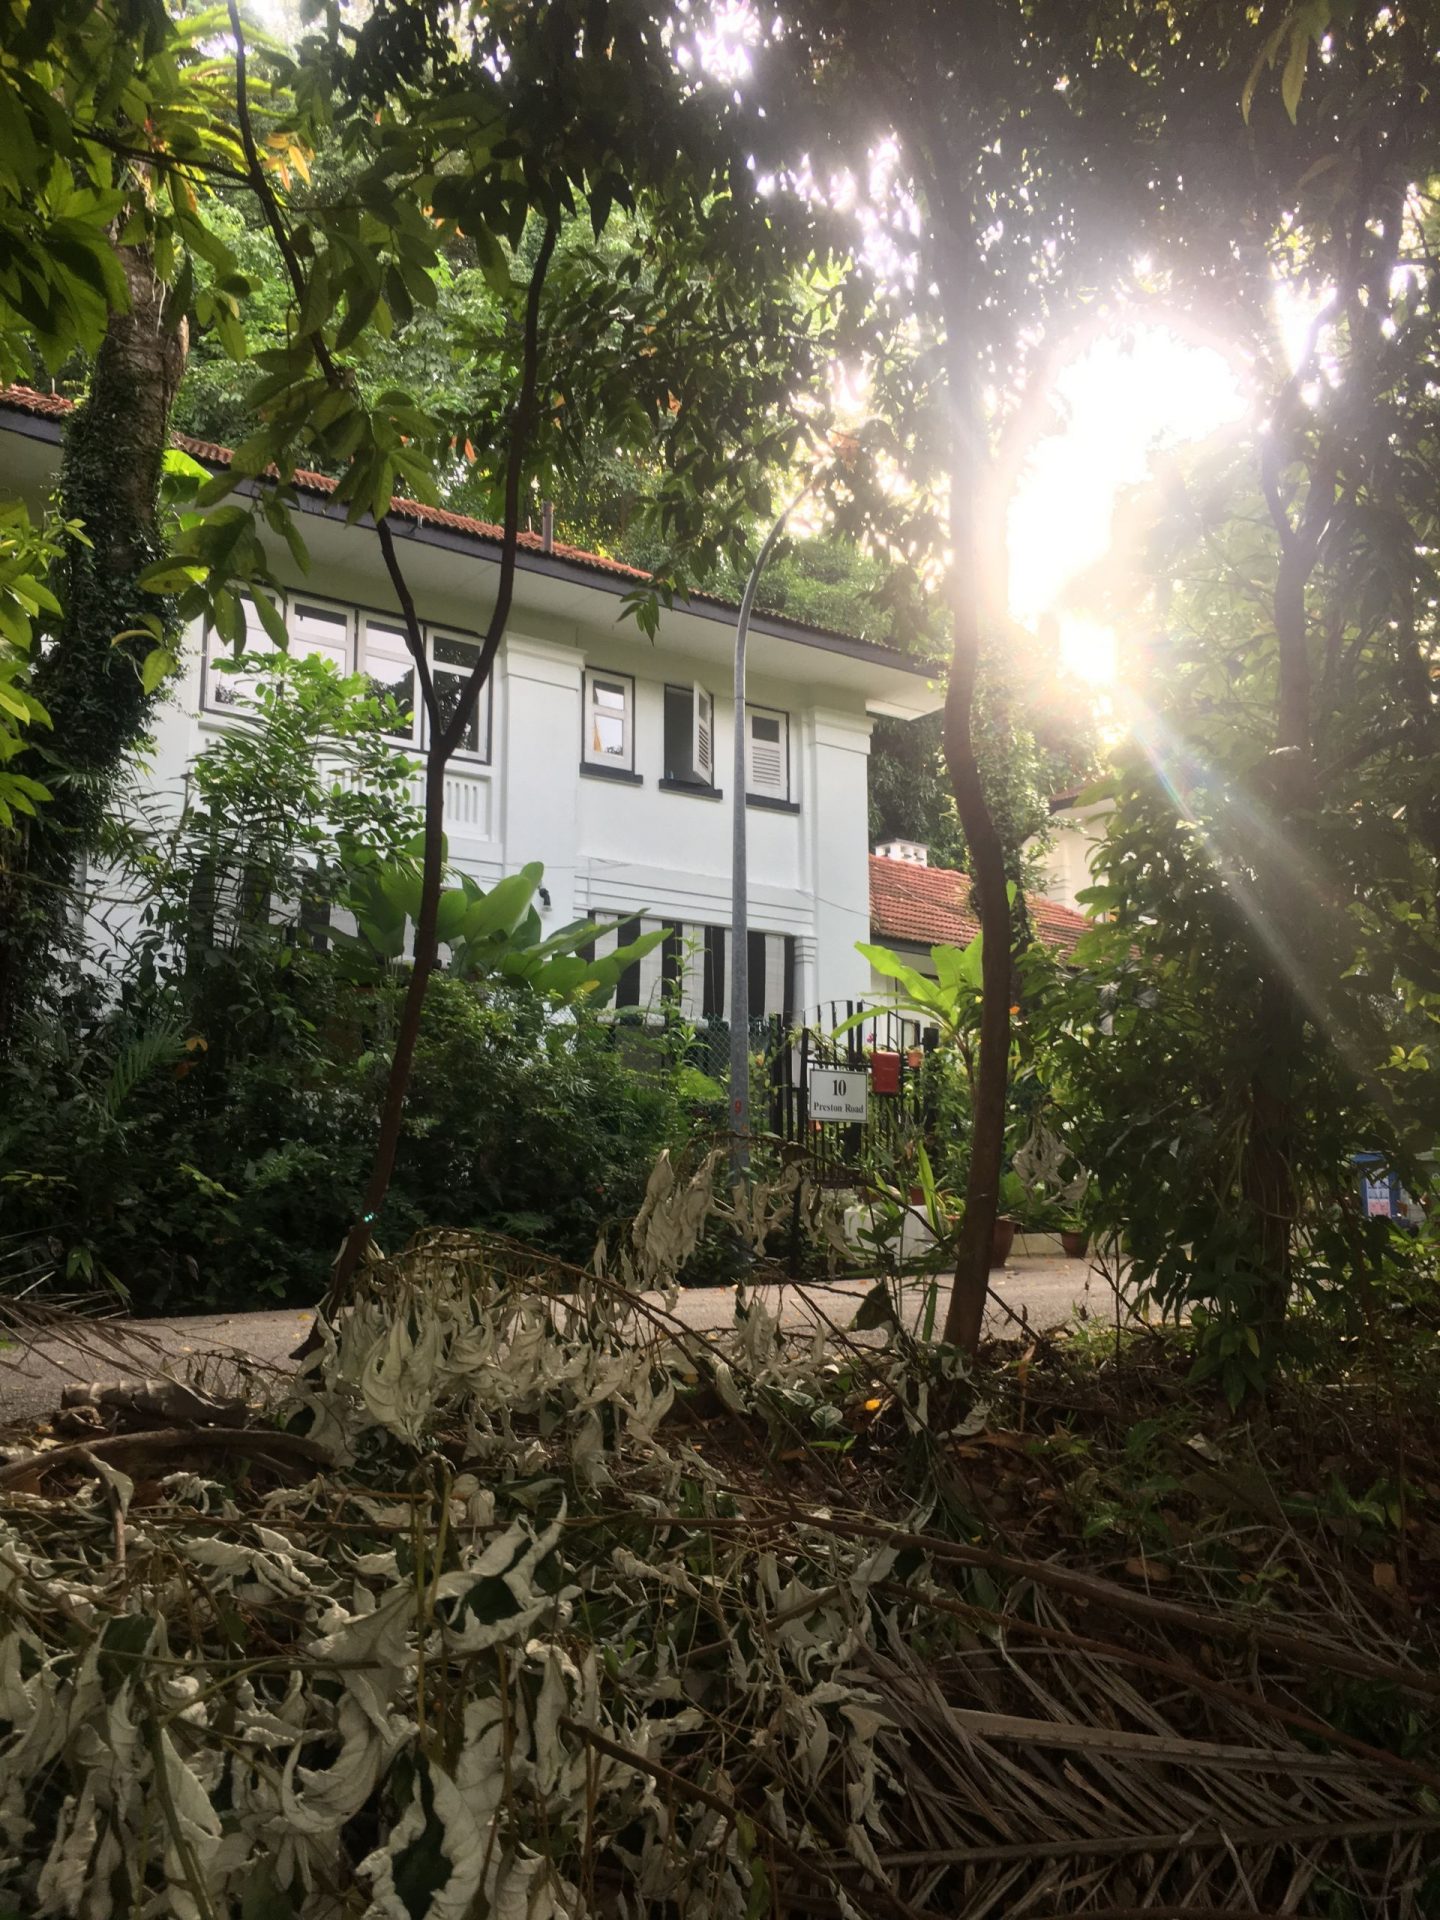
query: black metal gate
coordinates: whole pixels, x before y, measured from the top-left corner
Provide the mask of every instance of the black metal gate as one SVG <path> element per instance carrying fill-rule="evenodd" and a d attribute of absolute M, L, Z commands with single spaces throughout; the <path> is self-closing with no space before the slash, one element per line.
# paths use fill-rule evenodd
<path fill-rule="evenodd" d="M 832 1000 L 809 1011 L 802 1025 L 782 1032 L 778 1022 L 768 1065 L 770 1131 L 805 1152 L 816 1179 L 823 1184 L 847 1184 L 863 1167 L 898 1167 L 908 1141 L 925 1136 L 930 1123 L 924 1062 L 939 1040 L 935 1030 L 887 1009 L 875 1009 L 858 1000 Z M 852 1124 L 814 1121 L 810 1113 L 811 1075 L 828 1069 L 866 1071 L 869 1088 L 865 1122 Z M 835 1030 L 853 1020 L 843 1034 Z"/>

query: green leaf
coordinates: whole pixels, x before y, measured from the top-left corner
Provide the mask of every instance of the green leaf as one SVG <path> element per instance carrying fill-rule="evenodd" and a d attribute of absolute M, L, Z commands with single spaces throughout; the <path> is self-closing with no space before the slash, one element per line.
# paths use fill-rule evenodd
<path fill-rule="evenodd" d="M 313 263 L 299 311 L 297 326 L 302 335 L 317 333 L 329 318 L 332 309 L 328 259 L 323 255 Z"/>
<path fill-rule="evenodd" d="M 530 976 L 537 990 L 550 997 L 558 999 L 568 998 L 579 991 L 595 977 L 593 964 L 579 955 L 558 957 L 540 964 Z"/>
<path fill-rule="evenodd" d="M 162 470 L 167 476 L 193 478 L 202 483 L 209 478 L 209 470 L 191 455 L 179 447 L 171 447 L 166 449 L 162 459 Z"/>
<path fill-rule="evenodd" d="M 895 979 L 910 997 L 926 1005 L 934 1004 L 936 996 L 935 983 L 904 962 L 890 950 L 882 946 L 869 943 L 856 942 L 856 951 L 870 962 L 875 971 L 885 977 Z"/>
<path fill-rule="evenodd" d="M 157 646 L 148 652 L 141 666 L 141 684 L 146 695 L 154 693 L 164 679 L 179 666 L 179 658 L 171 649 Z"/>
<path fill-rule="evenodd" d="M 236 651 L 244 646 L 247 630 L 243 609 L 238 598 L 230 589 L 222 587 L 216 590 L 212 598 L 212 610 L 215 627 L 223 639 Z"/>
<path fill-rule="evenodd" d="M 380 886 L 384 897 L 389 904 L 411 920 L 419 920 L 423 880 L 421 872 L 409 864 L 392 863 L 383 870 L 380 879 Z"/>
<path fill-rule="evenodd" d="M 469 903 L 465 892 L 457 887 L 443 891 L 438 902 L 437 917 L 437 938 L 440 943 L 448 945 L 458 940 L 463 932 Z"/>
<path fill-rule="evenodd" d="M 1282 100 L 1291 122 L 1295 124 L 1306 75 L 1309 45 L 1309 34 L 1305 26 L 1297 25 L 1293 31 L 1290 50 L 1282 76 L 1281 85 Z"/>
<path fill-rule="evenodd" d="M 168 557 L 153 563 L 142 571 L 136 583 L 145 591 L 159 595 L 179 594 L 205 580 L 206 568 L 198 563 L 184 562 Z"/>
<path fill-rule="evenodd" d="M 257 613 L 268 636 L 281 651 L 288 651 L 289 637 L 283 614 L 278 605 L 266 594 L 254 588 L 251 597 Z"/>
<path fill-rule="evenodd" d="M 936 946 L 931 949 L 932 960 L 936 967 L 937 978 L 948 994 L 955 994 L 961 987 L 979 991 L 983 982 L 983 934 L 979 934 L 963 949 L 947 946 Z"/>
<path fill-rule="evenodd" d="M 515 290 L 508 259 L 494 234 L 483 224 L 467 224 L 467 236 L 474 246 L 479 267 L 492 291 L 508 303 L 514 296 Z"/>
<path fill-rule="evenodd" d="M 472 942 L 512 932 L 524 917 L 543 878 L 544 870 L 542 863 L 530 863 L 516 874 L 505 877 L 468 909 L 464 923 L 464 938 Z"/>

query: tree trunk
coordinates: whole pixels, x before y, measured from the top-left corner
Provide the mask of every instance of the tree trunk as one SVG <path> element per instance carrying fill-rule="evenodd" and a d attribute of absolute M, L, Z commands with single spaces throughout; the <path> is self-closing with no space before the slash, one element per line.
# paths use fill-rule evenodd
<path fill-rule="evenodd" d="M 1299 527 L 1291 526 L 1274 485 L 1267 490 L 1281 546 L 1272 603 L 1277 645 L 1276 751 L 1269 798 L 1272 832 L 1254 851 L 1263 910 L 1270 917 L 1282 951 L 1292 940 L 1302 944 L 1305 910 L 1302 850 L 1294 844 L 1301 819 L 1314 798 L 1310 665 L 1305 595 L 1333 497 L 1333 484 L 1314 474 Z M 1299 984 L 1277 959 L 1274 943 L 1264 959 L 1255 1030 L 1256 1066 L 1251 1076 L 1249 1125 L 1241 1154 L 1239 1185 L 1255 1228 L 1255 1259 L 1263 1296 L 1263 1317 L 1272 1334 L 1278 1331 L 1288 1309 L 1299 1198 L 1293 1172 L 1296 1125 L 1292 1068 L 1305 1042 L 1306 1015 Z"/>
<path fill-rule="evenodd" d="M 1263 1037 L 1267 1056 L 1251 1075 L 1249 1120 L 1240 1167 L 1241 1192 L 1256 1234 L 1254 1254 L 1261 1281 L 1264 1323 L 1272 1333 L 1277 1332 L 1288 1307 L 1298 1196 L 1293 1173 L 1294 1118 L 1290 1066 L 1303 1039 L 1303 1016 L 1294 988 L 1284 975 L 1271 970 L 1262 981 L 1257 1009 L 1257 1036 Z"/>
<path fill-rule="evenodd" d="M 444 781 L 447 759 L 443 738 L 433 730 L 426 761 L 423 859 L 420 912 L 416 927 L 413 962 L 397 1033 L 380 1121 L 380 1127 L 361 1217 L 352 1225 L 337 1262 L 323 1313 L 330 1314 L 343 1302 L 370 1239 L 373 1227 L 390 1185 L 404 1119 L 406 1101 L 428 986 L 438 958 L 437 926 L 444 867 Z"/>
<path fill-rule="evenodd" d="M 984 793 L 973 733 L 976 686 L 984 600 L 978 493 L 988 470 L 975 377 L 965 349 L 964 277 L 953 273 L 944 281 L 948 394 L 952 440 L 949 510 L 951 561 L 946 585 L 952 624 L 952 654 L 943 729 L 944 750 L 961 825 L 969 851 L 974 897 L 983 933 L 981 1018 L 965 1208 L 957 1237 L 955 1279 L 944 1328 L 945 1341 L 973 1353 L 978 1347 L 985 1305 L 1003 1151 L 1010 1034 L 1011 928 L 1004 850 Z"/>
<path fill-rule="evenodd" d="M 526 294 L 521 378 L 507 452 L 500 572 L 495 601 L 478 656 L 455 712 L 443 724 L 427 671 L 417 612 L 385 517 L 376 524 L 382 554 L 401 607 L 407 638 L 428 713 L 429 745 L 426 762 L 422 883 L 413 968 L 405 999 L 382 1110 L 379 1136 L 362 1213 L 350 1230 L 338 1256 L 323 1313 L 332 1315 L 346 1300 L 391 1181 L 428 984 L 437 962 L 437 928 L 444 869 L 444 793 L 446 768 L 463 737 L 480 692 L 492 671 L 512 604 L 517 555 L 522 472 L 529 448 L 539 369 L 539 319 L 542 294 L 559 233 L 559 216 L 553 210 L 547 218 Z M 291 267 L 298 293 L 304 285 L 298 267 Z M 315 1336 L 313 1331 L 299 1351 L 307 1352 Z"/>
<path fill-rule="evenodd" d="M 88 542 L 70 540 L 60 565 L 58 591 L 64 610 L 58 631 L 37 665 L 33 688 L 50 713 L 52 727 L 27 754 L 27 766 L 53 794 L 10 846 L 0 911 L 0 1050 L 10 1045 L 20 1014 L 42 994 L 56 951 L 74 936 L 72 884 L 77 863 L 92 849 L 129 753 L 141 737 L 157 696 L 144 693 L 139 669 L 149 641 L 113 642 L 116 634 L 166 612 L 166 602 L 137 588 L 138 575 L 164 551 L 159 519 L 159 490 L 172 406 L 185 367 L 186 329 L 166 324 L 164 288 L 156 279 L 149 250 L 117 247 L 129 290 L 130 310 L 112 316 L 96 359 L 88 394 L 66 427 L 58 500 L 63 518 L 81 522 Z"/>

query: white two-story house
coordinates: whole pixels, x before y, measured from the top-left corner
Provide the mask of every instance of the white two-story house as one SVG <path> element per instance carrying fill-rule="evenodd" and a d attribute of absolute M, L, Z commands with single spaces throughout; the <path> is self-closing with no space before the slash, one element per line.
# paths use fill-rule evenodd
<path fill-rule="evenodd" d="M 666 979 L 680 983 L 691 1016 L 724 1015 L 729 955 L 734 606 L 700 593 L 663 610 L 653 644 L 623 612 L 623 600 L 645 577 L 615 561 L 526 533 L 504 642 L 468 738 L 447 774 L 445 822 L 452 862 L 485 885 L 537 859 L 545 865 L 546 918 L 556 929 L 579 917 L 622 917 L 622 935 L 664 924 L 671 936 L 620 984 L 619 1004 L 657 1005 Z M 939 703 L 925 666 L 895 650 L 783 618 L 756 616 L 751 631 L 745 727 L 751 1012 L 795 1015 L 824 1001 L 866 994 L 870 970 L 854 948 L 871 933 L 866 771 L 873 714 L 918 717 Z M 412 669 L 372 525 L 347 526 L 323 476 L 298 476 L 310 570 L 302 574 L 280 544 L 273 558 L 292 648 L 322 654 L 347 671 L 363 671 L 406 703 Z M 499 570 L 499 529 L 457 514 L 397 500 L 393 521 L 439 689 L 462 678 L 490 614 Z M 179 791 L 189 762 L 233 715 L 236 678 L 213 671 L 220 642 L 198 630 L 189 635 L 182 669 L 154 722 L 156 788 Z M 0 392 L 0 493 L 40 500 L 54 487 L 67 400 L 22 388 Z M 178 443 L 212 469 L 226 464 L 228 449 L 183 438 Z M 424 747 L 417 718 L 409 743 Z M 271 645 L 256 624 L 255 649 Z"/>

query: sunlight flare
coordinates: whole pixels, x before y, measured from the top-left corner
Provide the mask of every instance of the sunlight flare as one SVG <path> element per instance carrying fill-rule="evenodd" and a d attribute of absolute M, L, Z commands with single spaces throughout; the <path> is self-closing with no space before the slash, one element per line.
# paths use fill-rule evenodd
<path fill-rule="evenodd" d="M 1111 547 L 1116 507 L 1124 491 L 1145 481 L 1156 452 L 1204 438 L 1241 418 L 1249 404 L 1238 371 L 1218 348 L 1187 337 L 1169 326 L 1145 323 L 1103 333 L 1061 366 L 1044 396 L 1056 423 L 1037 438 L 1024 463 L 1008 512 L 1009 602 L 1013 617 L 1031 626 L 1049 611 L 1061 616 L 1076 586 L 1105 559 Z M 1093 621 L 1063 617 L 1060 655 L 1071 672 L 1093 686 L 1104 687 L 1116 676 L 1116 636 Z"/>
<path fill-rule="evenodd" d="M 1095 622 L 1066 615 L 1061 618 L 1059 626 L 1059 655 L 1062 668 L 1072 676 L 1094 689 L 1108 688 L 1117 677 L 1119 642 L 1113 629 Z"/>

